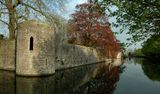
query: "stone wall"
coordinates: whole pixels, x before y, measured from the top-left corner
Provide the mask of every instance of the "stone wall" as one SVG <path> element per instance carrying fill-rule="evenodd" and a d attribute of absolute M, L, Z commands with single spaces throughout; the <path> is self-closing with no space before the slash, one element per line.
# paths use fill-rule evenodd
<path fill-rule="evenodd" d="M 15 70 L 15 40 L 9 40 L 5 39 L 7 40 L 3 39 L 5 40 L 0 40 L 0 69 L 9 70 Z"/>
<path fill-rule="evenodd" d="M 55 48 L 56 46 L 55 55 L 56 53 L 55 60 L 55 65 L 57 66 L 55 66 L 57 70 L 62 69 L 73 67 L 89 64 L 100 62 L 106 61 L 105 60 L 105 59 L 99 55 L 98 51 L 95 48 L 83 46 L 71 44 L 68 43 L 68 41 L 67 28 L 63 27 L 59 29 L 58 30 L 56 33 L 56 39 L 55 46 L 56 44 Z"/>
<path fill-rule="evenodd" d="M 55 71 L 55 64 L 54 60 L 55 56 L 55 41 L 54 36 L 55 36 L 53 28 L 48 25 L 45 23 L 41 23 L 33 21 L 29 21 L 20 24 L 17 37 L 17 43 L 16 66 L 16 73 L 20 75 L 36 76 L 40 75 L 44 75 L 53 74 Z M 30 45 L 33 44 L 32 47 L 34 49 L 30 49 Z M 31 38 L 33 38 L 33 43 L 31 43 Z"/>
<path fill-rule="evenodd" d="M 16 68 L 16 74 L 20 75 L 31 76 L 37 76 L 53 74 L 55 73 L 55 70 L 63 69 L 73 67 L 79 66 L 101 62 L 107 61 L 108 62 L 112 61 L 101 56 L 100 54 L 95 48 L 77 45 L 70 44 L 68 43 L 67 28 L 63 27 L 57 28 L 53 28 L 45 23 L 42 23 L 34 21 L 27 21 L 20 24 L 19 29 L 17 33 L 16 50 L 15 47 L 15 40 L 1 40 L 0 43 L 0 69 L 11 70 L 15 70 L 15 66 Z M 31 47 L 31 37 L 32 39 L 32 50 Z M 122 55 L 119 53 L 120 54 L 116 57 L 118 58 Z M 15 57 L 15 53 L 16 51 L 16 55 Z"/>
<path fill-rule="evenodd" d="M 105 59 L 99 55 L 99 54 L 96 50 L 95 48 L 87 47 L 78 45 L 66 44 L 61 44 L 57 50 L 56 48 L 56 57 L 55 61 L 56 69 L 63 69 L 77 66 L 89 64 L 100 62 L 106 61 L 105 60 Z"/>

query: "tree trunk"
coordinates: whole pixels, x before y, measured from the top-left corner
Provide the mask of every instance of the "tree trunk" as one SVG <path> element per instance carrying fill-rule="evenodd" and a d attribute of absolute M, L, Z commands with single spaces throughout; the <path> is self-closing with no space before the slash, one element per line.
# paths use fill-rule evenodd
<path fill-rule="evenodd" d="M 8 25 L 9 33 L 9 37 L 10 39 L 14 39 L 15 37 L 15 25 L 16 27 L 15 22 L 15 13 L 16 11 L 13 5 L 12 0 L 6 0 L 7 7 L 9 14 L 9 27 Z"/>
<path fill-rule="evenodd" d="M 12 10 L 10 10 L 9 13 L 10 13 L 9 16 L 9 28 L 8 26 L 9 30 L 9 35 L 10 39 L 14 39 L 15 37 L 15 13 L 14 9 Z"/>

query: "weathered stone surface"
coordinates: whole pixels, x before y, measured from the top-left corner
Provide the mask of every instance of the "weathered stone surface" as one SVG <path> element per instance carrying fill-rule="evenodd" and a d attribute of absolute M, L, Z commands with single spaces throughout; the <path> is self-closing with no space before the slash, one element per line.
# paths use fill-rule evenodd
<path fill-rule="evenodd" d="M 28 21 L 30 22 L 25 22 L 20 25 L 17 35 L 17 42 L 16 65 L 16 73 L 20 75 L 36 76 L 40 75 L 44 75 L 53 74 L 55 71 L 54 59 L 55 53 L 55 35 L 53 30 L 50 26 L 46 24 L 33 21 Z M 30 49 L 31 42 L 31 38 L 33 38 L 33 49 L 34 50 Z"/>
<path fill-rule="evenodd" d="M 4 40 L 0 40 L 0 69 L 11 70 L 15 70 L 15 40 L 6 40 L 2 39 Z"/>
<path fill-rule="evenodd" d="M 55 64 L 56 62 L 55 66 L 56 64 L 56 69 L 60 69 L 72 67 L 83 65 L 90 64 L 94 63 L 99 62 L 105 61 L 105 59 L 100 56 L 98 52 L 97 52 L 95 48 L 87 47 L 78 45 L 66 44 L 61 44 L 58 48 L 56 52 L 56 60 Z"/>
<path fill-rule="evenodd" d="M 56 52 L 55 61 L 55 65 L 56 69 L 61 69 L 73 67 L 89 64 L 105 61 L 105 59 L 99 55 L 98 51 L 95 48 L 83 46 L 71 44 L 68 44 L 68 40 L 67 31 L 61 30 L 60 30 L 56 32 L 56 47 L 55 54 Z"/>

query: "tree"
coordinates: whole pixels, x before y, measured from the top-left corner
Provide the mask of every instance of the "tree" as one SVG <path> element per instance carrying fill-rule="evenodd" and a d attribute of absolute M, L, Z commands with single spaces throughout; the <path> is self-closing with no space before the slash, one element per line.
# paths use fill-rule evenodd
<path fill-rule="evenodd" d="M 117 27 L 118 26 L 123 26 L 122 31 L 120 32 L 122 32 L 126 29 L 124 28 L 128 28 L 130 30 L 126 33 L 132 35 L 132 37 L 127 40 L 132 40 L 132 42 L 137 42 L 143 40 L 145 40 L 150 37 L 154 35 L 160 35 L 160 1 L 158 0 L 122 0 L 89 0 L 89 2 L 95 3 L 99 5 L 104 13 L 107 10 L 109 12 L 111 17 L 116 17 L 117 21 L 117 23 L 112 24 Z M 114 11 L 113 12 L 112 7 L 116 7 L 118 9 Z"/>
<path fill-rule="evenodd" d="M 44 0 L 46 1 L 42 0 L 0 0 L 0 22 L 5 23 L 3 24 L 8 25 L 9 33 L 11 34 L 9 34 L 11 39 L 14 38 L 15 38 L 15 32 L 17 29 L 19 23 L 25 20 L 34 19 L 41 19 L 48 18 L 52 18 L 54 17 L 50 17 L 53 15 L 48 15 L 55 10 L 57 9 L 55 8 L 60 8 L 61 6 L 61 9 L 66 0 Z M 53 6 L 55 5 L 56 7 Z"/>
<path fill-rule="evenodd" d="M 160 55 L 160 36 L 159 35 L 155 35 L 153 36 L 146 41 L 145 41 L 143 45 L 142 52 L 147 56 L 151 58 L 157 58 L 157 61 L 159 59 Z"/>
<path fill-rule="evenodd" d="M 95 4 L 91 3 L 85 3 L 76 6 L 76 11 L 73 15 L 72 13 L 72 17 L 69 21 L 69 32 L 70 38 L 69 42 L 71 43 L 78 44 L 82 45 L 95 47 L 105 56 L 111 58 L 115 58 L 117 55 L 117 53 L 119 50 L 120 49 L 116 39 L 113 34 L 109 24 L 107 15 L 102 13 L 101 14 L 100 7 Z"/>

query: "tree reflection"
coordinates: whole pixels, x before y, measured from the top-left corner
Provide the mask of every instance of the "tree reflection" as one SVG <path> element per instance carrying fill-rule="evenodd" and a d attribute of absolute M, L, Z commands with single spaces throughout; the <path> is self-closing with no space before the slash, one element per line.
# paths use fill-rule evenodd
<path fill-rule="evenodd" d="M 147 77 L 154 81 L 160 81 L 160 64 L 158 62 L 146 60 L 142 60 L 142 68 L 144 72 Z"/>
<path fill-rule="evenodd" d="M 77 87 L 77 91 L 75 91 L 79 94 L 81 94 L 77 92 L 81 92 L 82 93 L 83 91 L 83 94 L 113 94 L 113 90 L 114 91 L 116 87 L 116 83 L 118 82 L 120 74 L 119 74 L 121 70 L 119 69 L 122 69 L 118 66 L 114 66 L 111 64 L 106 64 L 108 65 L 103 66 L 105 65 L 98 65 L 98 68 L 96 72 L 97 72 L 94 78 L 93 77 L 86 83 L 78 88 Z"/>

